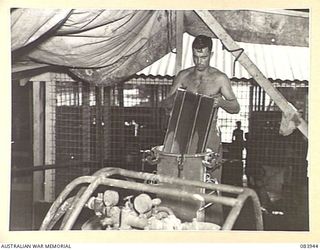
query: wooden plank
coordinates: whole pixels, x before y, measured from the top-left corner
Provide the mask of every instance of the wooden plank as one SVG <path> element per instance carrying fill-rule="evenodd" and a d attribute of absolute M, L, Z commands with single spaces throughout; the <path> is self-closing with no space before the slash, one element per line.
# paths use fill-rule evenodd
<path fill-rule="evenodd" d="M 183 41 L 184 23 L 184 11 L 180 10 L 177 10 L 176 13 L 176 53 L 177 51 L 176 57 L 175 70 L 175 74 L 177 74 L 181 69 L 182 63 Z"/>
<path fill-rule="evenodd" d="M 111 105 L 111 88 L 109 87 L 105 87 L 104 93 L 103 112 L 103 121 L 104 125 L 103 128 L 104 134 L 103 132 L 104 138 L 104 159 L 107 160 L 111 157 L 112 144 L 111 143 L 112 132 L 111 127 L 111 119 L 110 119 L 112 114 Z"/>
<path fill-rule="evenodd" d="M 82 159 L 85 163 L 90 161 L 90 132 L 91 134 L 90 128 L 91 124 L 90 117 L 91 113 L 90 108 L 90 89 L 89 85 L 82 84 L 82 106 L 81 110 L 82 116 L 81 122 L 82 142 Z"/>
<path fill-rule="evenodd" d="M 45 165 L 55 164 L 55 119 L 56 121 L 55 112 L 55 83 L 48 80 L 45 84 L 46 91 L 45 92 Z M 55 170 L 54 169 L 50 170 L 45 170 L 44 183 L 44 201 L 51 202 L 55 200 Z"/>
<path fill-rule="evenodd" d="M 282 15 L 296 17 L 309 18 L 309 14 L 308 12 L 304 12 L 292 10 L 284 10 L 278 9 L 280 10 L 256 10 L 254 11 L 259 12 L 273 14 L 280 14 Z"/>
<path fill-rule="evenodd" d="M 244 51 L 238 59 L 239 62 L 266 92 L 273 99 L 276 104 L 283 112 L 287 117 L 298 117 L 298 113 L 296 109 L 291 105 L 287 101 L 283 96 L 272 84 L 263 74 L 258 68 L 250 59 Z M 238 45 L 211 14 L 209 11 L 197 10 L 195 11 L 199 16 L 223 43 L 230 51 L 239 50 L 240 48 Z M 301 118 L 297 118 L 300 124 L 296 127 L 302 132 L 304 136 L 308 138 L 308 126 L 305 120 Z M 236 51 L 231 53 L 236 57 L 238 56 L 242 52 Z"/>
<path fill-rule="evenodd" d="M 307 13 L 296 15 L 292 12 L 288 12 L 257 10 L 211 10 L 209 11 L 235 41 L 240 42 L 263 44 L 268 44 L 290 46 L 294 46 L 309 47 L 309 14 Z M 218 37 L 218 35 L 213 32 L 204 25 L 203 22 L 195 12 L 191 10 L 186 10 L 184 16 L 185 20 L 185 30 L 190 34 L 194 36 L 201 34 L 207 35 L 213 37 Z"/>
<path fill-rule="evenodd" d="M 34 166 L 40 165 L 44 165 L 44 141 L 43 139 L 44 135 L 44 104 L 44 85 L 39 82 L 33 82 L 33 162 Z M 44 176 L 42 171 L 36 171 L 33 175 L 33 202 L 39 201 L 44 199 L 44 187 L 43 189 Z"/>

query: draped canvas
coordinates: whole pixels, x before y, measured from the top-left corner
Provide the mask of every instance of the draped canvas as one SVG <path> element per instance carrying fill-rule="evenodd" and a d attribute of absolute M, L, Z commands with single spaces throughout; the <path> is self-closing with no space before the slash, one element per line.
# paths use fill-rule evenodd
<path fill-rule="evenodd" d="M 11 12 L 11 47 L 12 51 L 22 48 L 37 40 L 39 38 L 44 35 L 51 30 L 60 26 L 68 16 L 71 10 L 67 10 L 47 9 L 46 10 L 40 9 L 17 9 Z"/>
<path fill-rule="evenodd" d="M 59 10 L 53 9 L 14 9 L 11 14 L 11 36 L 13 56 L 13 64 L 26 59 L 36 62 L 65 67 L 84 80 L 96 85 L 110 85 L 125 79 L 146 67 L 175 48 L 175 34 L 176 10 L 121 10 L 87 9 Z M 308 46 L 308 18 L 280 15 L 244 10 L 230 10 L 228 11 L 210 11 L 231 35 L 237 41 L 260 43 L 275 43 L 284 44 L 288 43 L 300 46 Z M 193 11 L 184 11 L 184 30 L 192 35 L 205 34 L 216 37 Z"/>

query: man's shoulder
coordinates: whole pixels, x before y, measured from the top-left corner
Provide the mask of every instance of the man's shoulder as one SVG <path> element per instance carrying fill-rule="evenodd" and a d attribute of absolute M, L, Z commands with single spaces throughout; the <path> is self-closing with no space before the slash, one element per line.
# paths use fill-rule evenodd
<path fill-rule="evenodd" d="M 195 67 L 191 67 L 184 69 L 180 71 L 179 70 L 179 75 L 183 76 L 188 75 L 193 72 L 194 68 Z"/>
<path fill-rule="evenodd" d="M 214 76 L 218 78 L 228 78 L 228 76 L 223 72 L 216 68 L 212 67 L 211 68 L 210 66 L 209 71 L 210 76 Z"/>
<path fill-rule="evenodd" d="M 183 81 L 187 79 L 191 76 L 193 71 L 192 68 L 188 68 L 186 69 L 182 69 L 184 70 L 179 71 L 175 78 L 175 81 Z"/>

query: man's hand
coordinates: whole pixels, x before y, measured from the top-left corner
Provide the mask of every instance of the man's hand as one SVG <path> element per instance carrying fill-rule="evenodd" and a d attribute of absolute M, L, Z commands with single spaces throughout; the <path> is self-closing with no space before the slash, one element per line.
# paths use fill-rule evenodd
<path fill-rule="evenodd" d="M 239 103 L 238 103 L 237 99 L 229 100 L 227 100 L 220 96 L 216 96 L 215 98 L 214 96 L 214 102 L 213 107 L 216 108 L 220 107 L 229 113 L 234 114 L 235 114 L 239 113 L 240 109 Z"/>
<path fill-rule="evenodd" d="M 214 100 L 213 107 L 216 108 L 221 107 L 221 103 L 223 99 L 220 95 L 215 97 L 214 96 Z"/>
<path fill-rule="evenodd" d="M 171 112 L 173 105 L 174 99 L 174 95 L 172 95 L 168 97 L 160 102 L 160 106 L 163 108 L 164 108 L 166 116 L 169 116 Z"/>

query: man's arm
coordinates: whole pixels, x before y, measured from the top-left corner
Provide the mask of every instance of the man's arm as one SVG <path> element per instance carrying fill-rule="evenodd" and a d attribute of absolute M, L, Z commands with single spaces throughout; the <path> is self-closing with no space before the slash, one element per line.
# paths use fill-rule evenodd
<path fill-rule="evenodd" d="M 173 84 L 167 96 L 168 97 L 172 96 L 176 91 L 176 90 L 182 86 L 182 76 L 183 74 L 181 70 L 176 76 L 174 79 Z"/>
<path fill-rule="evenodd" d="M 165 99 L 161 102 L 161 106 L 167 109 L 171 109 L 174 101 L 174 95 L 177 89 L 182 86 L 182 82 L 181 80 L 182 76 L 181 72 L 179 72 L 176 77 L 175 77 L 171 88 L 167 95 L 166 99 Z"/>
<path fill-rule="evenodd" d="M 216 78 L 217 83 L 221 86 L 220 91 L 223 97 L 219 97 L 215 99 L 215 106 L 220 107 L 229 113 L 233 114 L 237 114 L 240 110 L 240 106 L 234 93 L 232 89 L 230 81 L 227 76 L 223 74 L 217 79 Z"/>

